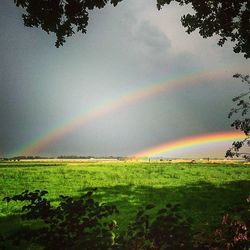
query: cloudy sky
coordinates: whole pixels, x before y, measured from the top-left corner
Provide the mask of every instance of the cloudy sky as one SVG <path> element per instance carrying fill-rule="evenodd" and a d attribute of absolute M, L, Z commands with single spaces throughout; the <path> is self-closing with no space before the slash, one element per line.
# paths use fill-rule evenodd
<path fill-rule="evenodd" d="M 47 34 L 41 30 L 24 27 L 21 18 L 22 12 L 9 0 L 2 0 L 0 12 L 0 94 L 0 156 L 10 156 L 29 153 L 35 155 L 51 156 L 62 155 L 130 155 L 150 147 L 188 136 L 230 130 L 230 121 L 226 116 L 232 105 L 232 98 L 244 90 L 244 86 L 231 76 L 237 72 L 245 74 L 250 72 L 250 60 L 246 60 L 243 55 L 233 53 L 231 44 L 227 44 L 222 48 L 217 45 L 218 38 L 203 39 L 196 33 L 188 35 L 180 22 L 180 17 L 191 9 L 174 5 L 166 6 L 160 11 L 156 10 L 155 0 L 125 0 L 115 8 L 108 4 L 104 9 L 93 11 L 90 15 L 90 21 L 86 35 L 78 34 L 68 39 L 65 45 L 58 49 L 54 46 L 55 37 Z M 225 149 L 211 146 L 204 148 L 194 148 L 180 152 L 172 152 L 166 156 L 223 156 Z M 161 84 L 174 86 L 177 81 L 176 87 L 169 88 L 136 100 L 121 104 L 124 98 Z M 67 129 L 32 152 L 32 147 L 59 130 Z M 198 81 L 195 76 L 200 76 Z M 190 78 L 194 77 L 190 83 Z"/>

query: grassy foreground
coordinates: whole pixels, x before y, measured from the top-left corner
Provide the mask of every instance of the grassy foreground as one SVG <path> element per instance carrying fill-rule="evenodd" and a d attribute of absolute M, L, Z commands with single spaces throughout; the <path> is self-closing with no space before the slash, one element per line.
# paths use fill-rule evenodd
<path fill-rule="evenodd" d="M 77 198 L 91 188 L 98 187 L 95 197 L 100 201 L 107 202 L 117 205 L 120 213 L 116 218 L 122 230 L 134 216 L 138 208 L 143 205 L 150 203 L 156 204 L 158 209 L 162 207 L 167 203 L 180 203 L 184 214 L 191 218 L 193 221 L 195 229 L 202 228 L 211 228 L 221 221 L 221 217 L 224 212 L 232 207 L 236 206 L 245 202 L 245 198 L 250 194 L 250 165 L 218 163 L 214 164 L 202 163 L 171 163 L 153 162 L 149 163 L 131 162 L 78 162 L 74 161 L 62 162 L 0 162 L 0 226 L 0 231 L 13 230 L 19 226 L 19 221 L 18 216 L 12 216 L 17 214 L 22 204 L 14 202 L 8 203 L 2 201 L 3 197 L 17 194 L 27 189 L 31 191 L 36 189 L 45 190 L 49 192 L 48 198 L 56 203 L 60 194 L 69 195 Z"/>

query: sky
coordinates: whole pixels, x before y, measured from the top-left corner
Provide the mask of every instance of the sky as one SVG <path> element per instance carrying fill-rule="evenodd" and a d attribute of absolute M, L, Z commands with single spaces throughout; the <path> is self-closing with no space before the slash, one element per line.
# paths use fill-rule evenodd
<path fill-rule="evenodd" d="M 68 38 L 64 46 L 59 48 L 54 47 L 55 37 L 39 29 L 24 27 L 21 17 L 22 11 L 9 0 L 2 0 L 0 12 L 0 94 L 0 156 L 7 157 L 19 155 L 28 155 L 55 156 L 62 155 L 127 156 L 161 144 L 194 136 L 230 130 L 231 121 L 226 117 L 232 105 L 232 98 L 245 90 L 244 85 L 238 80 L 231 78 L 235 72 L 246 74 L 250 72 L 250 60 L 246 60 L 242 54 L 235 54 L 232 50 L 232 44 L 228 43 L 222 48 L 217 45 L 218 37 L 204 39 L 196 32 L 187 34 L 179 21 L 182 15 L 191 11 L 190 6 L 182 7 L 173 4 L 164 7 L 161 11 L 157 10 L 155 1 L 145 0 L 125 0 L 116 7 L 108 5 L 104 9 L 91 11 L 86 35 L 78 34 Z M 170 152 L 162 156 L 175 157 L 223 157 L 229 142 L 183 149 Z M 164 86 L 161 90 L 155 90 L 160 86 Z"/>

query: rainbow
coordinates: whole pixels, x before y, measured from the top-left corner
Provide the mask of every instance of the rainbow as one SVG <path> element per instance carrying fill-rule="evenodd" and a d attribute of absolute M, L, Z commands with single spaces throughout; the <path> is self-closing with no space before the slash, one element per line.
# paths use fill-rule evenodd
<path fill-rule="evenodd" d="M 188 86 L 188 87 L 196 85 L 204 81 L 212 81 L 220 79 L 227 77 L 227 78 L 231 77 L 232 72 L 227 69 L 218 69 L 208 72 L 193 72 L 183 76 L 179 76 L 171 79 L 168 79 L 157 84 L 151 85 L 145 88 L 129 93 L 118 98 L 112 101 L 104 103 L 97 107 L 87 112 L 85 112 L 74 118 L 51 129 L 47 132 L 43 134 L 39 137 L 24 145 L 20 148 L 15 151 L 12 155 L 33 155 L 42 151 L 46 146 L 70 133 L 79 127 L 84 125 L 96 119 L 104 116 L 109 113 L 113 112 L 119 109 L 132 104 L 146 99 L 147 98 L 154 96 L 163 92 L 169 92 Z M 233 67 L 229 69 L 235 71 L 239 68 L 242 69 L 242 67 Z"/>
<path fill-rule="evenodd" d="M 151 157 L 165 153 L 172 152 L 178 150 L 196 146 L 209 144 L 214 143 L 225 142 L 229 141 L 231 142 L 235 140 L 241 140 L 245 138 L 246 137 L 244 133 L 243 132 L 235 131 L 220 131 L 222 132 L 217 132 L 205 134 L 191 136 L 175 140 L 158 145 L 144 150 L 133 155 L 133 157 L 138 158 L 142 158 Z"/>

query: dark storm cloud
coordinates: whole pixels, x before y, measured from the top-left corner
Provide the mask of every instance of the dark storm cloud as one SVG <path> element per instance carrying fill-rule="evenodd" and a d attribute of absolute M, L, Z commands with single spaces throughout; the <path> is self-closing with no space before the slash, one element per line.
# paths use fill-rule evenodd
<path fill-rule="evenodd" d="M 165 34 L 160 31 L 157 27 L 153 25 L 148 21 L 142 21 L 144 22 L 140 23 L 138 28 L 135 33 L 135 38 L 141 43 L 145 46 L 146 46 L 149 51 L 159 57 L 159 53 L 166 53 L 167 49 L 169 49 L 171 45 L 169 40 Z"/>

